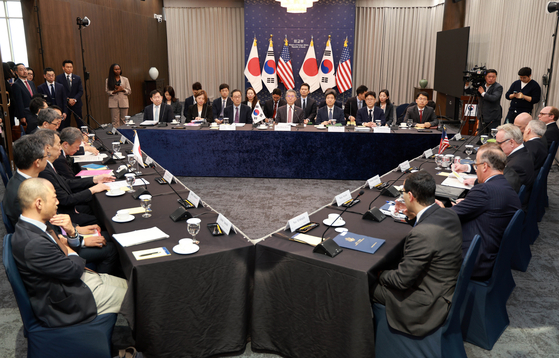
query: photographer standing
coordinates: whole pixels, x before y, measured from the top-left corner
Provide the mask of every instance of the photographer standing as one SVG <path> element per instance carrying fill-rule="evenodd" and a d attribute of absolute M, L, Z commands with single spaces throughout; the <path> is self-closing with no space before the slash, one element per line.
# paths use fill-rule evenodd
<path fill-rule="evenodd" d="M 490 134 L 491 129 L 495 128 L 501 124 L 502 113 L 502 109 L 500 102 L 503 92 L 503 88 L 500 84 L 496 82 L 497 76 L 497 71 L 494 69 L 490 69 L 486 71 L 485 78 L 485 85 L 478 88 L 479 96 L 479 107 L 481 116 L 481 120 L 478 126 L 478 131 L 484 129 L 484 134 Z"/>
<path fill-rule="evenodd" d="M 506 118 L 506 123 L 514 123 L 514 120 L 518 114 L 526 112 L 532 115 L 533 105 L 540 101 L 541 93 L 541 89 L 538 83 L 531 79 L 532 70 L 528 67 L 524 67 L 519 70 L 518 75 L 520 79 L 514 82 L 510 87 L 506 94 L 506 99 L 512 101 Z"/>

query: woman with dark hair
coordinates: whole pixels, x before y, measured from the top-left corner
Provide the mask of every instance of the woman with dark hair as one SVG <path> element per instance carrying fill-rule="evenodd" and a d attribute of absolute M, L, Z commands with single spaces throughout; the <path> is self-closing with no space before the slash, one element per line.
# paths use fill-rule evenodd
<path fill-rule="evenodd" d="M 182 106 L 178 100 L 175 96 L 175 92 L 172 86 L 168 85 L 164 87 L 164 91 L 165 103 L 171 106 L 173 110 L 174 115 L 176 116 L 180 116 L 182 112 Z"/>
<path fill-rule="evenodd" d="M 211 104 L 208 104 L 208 98 L 206 93 L 204 90 L 200 90 L 195 93 L 195 97 L 196 103 L 191 106 L 190 107 L 187 113 L 185 123 L 189 123 L 193 120 L 199 120 L 206 119 L 208 123 L 214 122 L 212 108 Z"/>
<path fill-rule="evenodd" d="M 254 88 L 250 87 L 246 89 L 245 94 L 245 101 L 242 102 L 242 104 L 246 104 L 247 105 L 253 110 L 258 102 L 258 98 Z"/>
<path fill-rule="evenodd" d="M 114 127 L 118 127 L 125 122 L 125 117 L 128 113 L 129 103 L 128 97 L 131 93 L 129 81 L 126 77 L 122 76 L 120 65 L 116 64 L 112 64 L 110 68 L 108 77 L 106 80 L 105 90 L 109 97 L 109 107 L 113 124 Z"/>
<path fill-rule="evenodd" d="M 389 98 L 389 93 L 387 89 L 382 89 L 379 93 L 379 98 L 377 102 L 375 104 L 376 107 L 380 107 L 384 112 L 386 120 L 386 124 L 387 126 L 391 126 L 394 120 L 394 107 Z"/>
<path fill-rule="evenodd" d="M 33 81 L 34 79 L 34 70 L 32 68 L 28 67 L 27 68 L 27 80 L 29 81 Z"/>

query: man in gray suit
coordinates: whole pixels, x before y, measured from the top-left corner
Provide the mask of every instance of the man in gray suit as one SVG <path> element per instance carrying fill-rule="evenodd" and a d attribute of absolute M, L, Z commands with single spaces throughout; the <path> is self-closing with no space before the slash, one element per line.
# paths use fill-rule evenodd
<path fill-rule="evenodd" d="M 502 86 L 496 82 L 497 76 L 497 71 L 493 69 L 486 70 L 485 81 L 485 85 L 478 88 L 479 96 L 480 94 L 479 104 L 482 121 L 480 130 L 484 128 L 484 134 L 490 134 L 491 129 L 495 128 L 501 124 L 502 110 L 500 103 L 503 91 Z"/>
<path fill-rule="evenodd" d="M 462 231 L 458 215 L 451 210 L 442 208 L 435 204 L 435 179 L 424 170 L 408 175 L 404 183 L 404 198 L 406 206 L 405 214 L 413 228 L 406 237 L 403 256 L 396 269 L 379 272 L 378 281 L 371 288 L 372 301 L 386 305 L 386 314 L 388 323 L 392 328 L 404 333 L 419 337 L 424 336 L 444 323 L 450 307 L 462 261 Z"/>
<path fill-rule="evenodd" d="M 286 93 L 286 99 L 287 105 L 279 107 L 277 115 L 277 123 L 302 123 L 305 121 L 304 117 L 304 113 L 302 108 L 295 106 L 295 102 L 297 99 L 297 94 L 295 90 L 288 90 Z"/>

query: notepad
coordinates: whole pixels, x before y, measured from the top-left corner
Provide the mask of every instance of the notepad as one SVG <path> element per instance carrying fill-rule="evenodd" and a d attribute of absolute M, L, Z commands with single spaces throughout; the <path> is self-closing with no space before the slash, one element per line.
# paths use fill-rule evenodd
<path fill-rule="evenodd" d="M 113 238 L 119 242 L 122 247 L 127 247 L 145 243 L 167 238 L 170 237 L 160 229 L 156 227 L 152 227 L 152 228 L 140 230 L 137 230 L 125 233 L 117 234 L 113 234 Z"/>
<path fill-rule="evenodd" d="M 149 259 L 166 256 L 170 256 L 171 254 L 166 247 L 160 247 L 156 248 L 152 248 L 143 250 L 136 251 L 132 252 L 137 261 L 142 260 Z"/>
<path fill-rule="evenodd" d="M 292 241 L 296 241 L 302 243 L 309 244 L 307 245 L 315 246 L 321 243 L 322 239 L 319 237 L 305 234 L 301 233 L 294 234 L 291 238 Z"/>

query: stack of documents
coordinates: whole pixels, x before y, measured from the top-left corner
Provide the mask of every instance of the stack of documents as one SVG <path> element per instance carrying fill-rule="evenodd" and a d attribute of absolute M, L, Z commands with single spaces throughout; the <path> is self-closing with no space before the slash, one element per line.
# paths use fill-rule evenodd
<path fill-rule="evenodd" d="M 114 239 L 117 240 L 122 247 L 127 247 L 131 246 L 145 243 L 162 239 L 169 238 L 169 236 L 157 227 L 152 227 L 152 228 L 140 230 L 136 230 L 131 232 L 113 235 Z"/>

